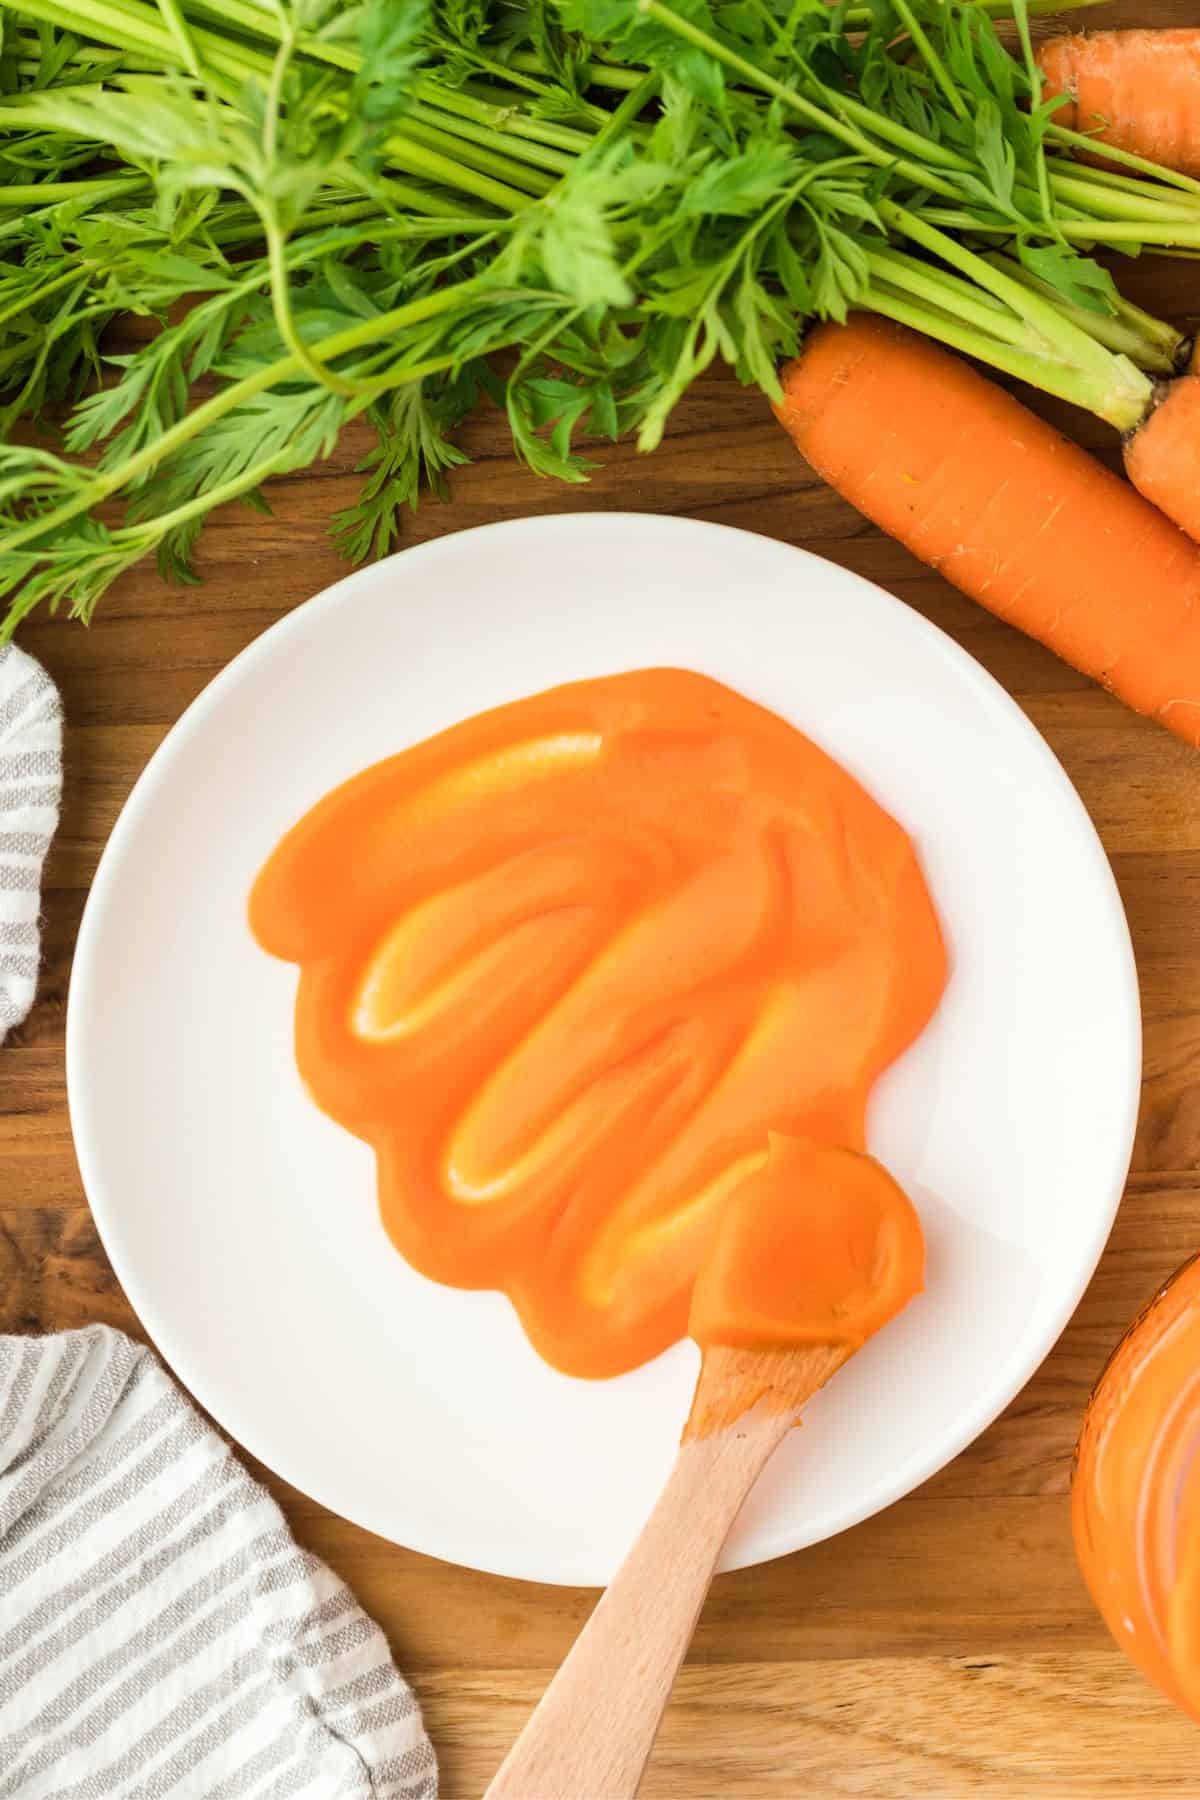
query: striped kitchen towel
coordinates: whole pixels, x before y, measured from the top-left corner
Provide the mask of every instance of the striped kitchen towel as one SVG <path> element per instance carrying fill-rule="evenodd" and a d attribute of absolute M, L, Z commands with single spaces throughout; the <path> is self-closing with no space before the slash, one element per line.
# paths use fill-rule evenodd
<path fill-rule="evenodd" d="M 170 1380 L 152 1354 L 110 1328 L 96 1326 L 47 1338 L 0 1337 L 0 1795 L 5 1800 L 291 1800 L 435 1800 L 437 1767 L 414 1697 L 391 1661 L 384 1637 L 339 1579 L 292 1540 L 279 1509 Z"/>
<path fill-rule="evenodd" d="M 13 644 L 0 648 L 0 1040 L 27 1015 L 33 1000 L 39 961 L 39 918 L 42 863 L 57 823 L 62 783 L 61 738 L 61 707 L 55 686 L 40 665 Z"/>

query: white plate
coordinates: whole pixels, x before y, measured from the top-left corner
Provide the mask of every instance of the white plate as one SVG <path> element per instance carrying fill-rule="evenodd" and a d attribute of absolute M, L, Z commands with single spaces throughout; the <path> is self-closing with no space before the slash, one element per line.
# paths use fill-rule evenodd
<path fill-rule="evenodd" d="M 664 1480 L 697 1366 L 690 1342 L 615 1382 L 581 1383 L 552 1372 L 530 1349 L 505 1298 L 438 1288 L 414 1274 L 388 1245 L 376 1216 L 371 1153 L 315 1110 L 296 1077 L 290 1039 L 295 971 L 258 952 L 244 922 L 250 881 L 280 834 L 334 783 L 474 711 L 571 679 L 649 665 L 680 664 L 719 678 L 788 718 L 844 762 L 915 836 L 949 938 L 953 976 L 936 1021 L 875 1093 L 869 1142 L 919 1203 L 929 1243 L 928 1290 L 811 1405 L 808 1426 L 781 1451 L 735 1528 L 723 1566 L 743 1566 L 816 1542 L 891 1503 L 958 1453 L 1018 1391 L 1061 1332 L 1108 1235 L 1129 1161 L 1139 1084 L 1140 1018 L 1128 930 L 1103 850 L 1061 767 L 1012 701 L 966 654 L 912 611 L 856 576 L 774 540 L 681 519 L 597 514 L 529 520 L 451 535 L 355 574 L 271 628 L 207 688 L 157 753 L 120 817 L 93 885 L 75 960 L 67 1040 L 71 1113 L 83 1178 L 107 1251 L 130 1298 L 167 1360 L 217 1419 L 263 1461 L 323 1504 L 392 1540 L 478 1568 L 550 1582 L 601 1583 L 611 1575 Z"/>

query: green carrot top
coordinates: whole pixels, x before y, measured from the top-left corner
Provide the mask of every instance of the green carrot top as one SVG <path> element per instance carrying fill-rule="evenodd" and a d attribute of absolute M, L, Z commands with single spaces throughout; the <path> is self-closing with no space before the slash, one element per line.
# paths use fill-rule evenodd
<path fill-rule="evenodd" d="M 539 474 L 584 479 L 577 435 L 634 433 L 651 449 L 688 384 L 718 357 L 770 394 L 806 320 L 865 308 L 885 313 L 1097 412 L 1122 429 L 1136 423 L 1181 347 L 1178 334 L 1124 302 L 1094 249 L 1200 248 L 1200 184 L 1124 155 L 1120 171 L 1082 165 L 1041 92 L 1023 3 L 1006 40 L 982 0 L 884 0 L 857 10 L 804 0 L 518 0 L 368 0 L 346 9 L 327 0 L 0 0 L 0 239 L 0 400 L 6 440 L 19 419 L 67 407 L 62 449 L 0 447 L 0 596 L 9 598 L 8 627 L 41 600 L 87 617 L 112 579 L 145 553 L 184 580 L 203 517 L 228 498 L 260 503 L 264 481 L 328 453 L 347 421 L 363 414 L 376 434 L 358 503 L 334 523 L 353 558 L 388 549 L 402 508 L 462 459 L 452 429 L 483 400 L 504 406 L 517 453 Z M 161 328 L 130 356 L 105 355 L 102 329 L 128 311 L 156 318 Z"/>

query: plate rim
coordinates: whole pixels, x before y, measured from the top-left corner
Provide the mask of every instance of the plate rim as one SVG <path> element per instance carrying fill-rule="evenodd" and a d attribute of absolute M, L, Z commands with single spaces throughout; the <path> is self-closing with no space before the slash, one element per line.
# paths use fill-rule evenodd
<path fill-rule="evenodd" d="M 559 1586 L 597 1585 L 551 1567 L 532 1568 L 515 1543 L 508 1554 L 465 1557 L 453 1535 L 406 1546 L 367 1506 L 348 1504 L 334 1478 L 317 1481 L 287 1468 L 289 1457 L 263 1453 L 222 1394 L 214 1405 L 206 1373 L 194 1366 L 186 1342 L 181 1346 L 126 1254 L 116 1208 L 110 1208 L 96 1150 L 82 1123 L 89 1018 L 84 1011 L 89 983 L 94 979 L 106 897 L 127 844 L 171 765 L 175 751 L 258 663 L 270 660 L 276 645 L 379 581 L 395 577 L 397 564 L 434 562 L 482 539 L 589 529 L 746 539 L 789 560 L 798 558 L 831 570 L 879 609 L 903 615 L 906 628 L 1012 720 L 1038 758 L 1047 779 L 1078 817 L 1081 850 L 1086 846 L 1114 931 L 1116 956 L 1110 976 L 1123 1018 L 1113 1026 L 1125 1039 L 1128 1064 L 1118 1142 L 1127 1146 L 1112 1175 L 1110 1191 L 1097 1206 L 1076 1282 L 1062 1292 L 1018 1382 L 997 1380 L 966 1428 L 903 1462 L 893 1480 L 863 1503 L 848 1505 L 828 1526 L 822 1519 L 798 1542 L 795 1529 L 760 1530 L 753 1554 L 739 1554 L 718 1566 L 729 1570 L 759 1565 L 822 1542 L 895 1504 L 961 1455 L 1022 1391 L 1061 1335 L 1089 1284 L 1107 1243 L 1126 1187 L 1140 1105 L 1143 1053 L 1140 989 L 1128 922 L 1111 864 L 1090 813 L 1054 750 L 1004 685 L 942 628 L 873 580 L 804 547 L 761 532 L 671 513 L 575 509 L 534 513 L 450 531 L 349 572 L 276 619 L 222 666 L 171 725 L 131 787 L 101 853 L 90 885 L 75 943 L 68 991 L 65 1052 L 68 1113 L 82 1187 L 106 1254 L 128 1301 L 160 1357 L 196 1401 L 256 1460 L 331 1512 L 404 1548 L 483 1573 Z"/>

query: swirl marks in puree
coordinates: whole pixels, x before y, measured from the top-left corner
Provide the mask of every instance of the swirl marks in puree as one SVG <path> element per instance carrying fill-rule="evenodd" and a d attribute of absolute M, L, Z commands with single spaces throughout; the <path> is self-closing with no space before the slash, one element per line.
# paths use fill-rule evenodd
<path fill-rule="evenodd" d="M 642 1363 L 687 1332 L 692 1290 L 729 1199 L 768 1164 L 769 1133 L 861 1152 L 867 1096 L 876 1077 L 923 1029 L 943 990 L 947 965 L 936 917 L 910 840 L 845 770 L 787 723 L 710 679 L 666 668 L 579 682 L 476 716 L 365 771 L 323 799 L 285 837 L 262 870 L 251 897 L 251 926 L 266 950 L 300 965 L 295 1054 L 316 1103 L 377 1151 L 381 1217 L 396 1247 L 418 1270 L 445 1284 L 506 1290 L 538 1352 L 566 1373 L 606 1377 Z M 754 1184 L 755 1243 L 770 1245 L 763 1206 L 780 1209 L 779 1257 L 805 1259 L 785 1227 L 791 1187 L 782 1179 Z M 780 1267 L 762 1271 L 778 1342 Z M 745 1318 L 755 1281 L 742 1259 L 738 1277 Z"/>

